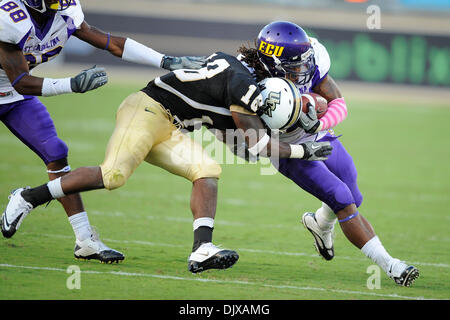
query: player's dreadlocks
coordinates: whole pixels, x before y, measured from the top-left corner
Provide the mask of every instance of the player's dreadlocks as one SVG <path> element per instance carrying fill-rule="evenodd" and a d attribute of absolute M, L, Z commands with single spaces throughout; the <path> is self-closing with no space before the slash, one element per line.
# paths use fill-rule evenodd
<path fill-rule="evenodd" d="M 263 80 L 265 78 L 270 77 L 270 75 L 261 62 L 258 57 L 256 48 L 252 47 L 249 45 L 247 48 L 244 44 L 238 49 L 238 53 L 242 54 L 242 61 L 244 61 L 247 65 L 255 70 L 256 81 L 258 82 Z M 255 41 L 255 47 L 256 47 L 256 39 Z"/>

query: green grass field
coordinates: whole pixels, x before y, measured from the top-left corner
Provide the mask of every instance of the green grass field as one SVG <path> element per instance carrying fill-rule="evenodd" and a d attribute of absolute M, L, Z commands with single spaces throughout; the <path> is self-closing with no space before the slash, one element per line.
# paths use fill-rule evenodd
<path fill-rule="evenodd" d="M 105 243 L 127 255 L 124 263 L 111 265 L 78 261 L 73 258 L 74 235 L 63 209 L 55 200 L 47 207 L 39 207 L 25 219 L 18 232 L 12 239 L 0 239 L 0 299 L 196 299 L 265 299 L 298 300 L 327 299 L 450 299 L 450 195 L 449 104 L 431 107 L 408 101 L 394 105 L 348 99 L 349 117 L 336 130 L 347 149 L 352 155 L 358 169 L 360 188 L 365 198 L 360 211 L 372 224 L 391 255 L 415 264 L 420 270 L 420 277 L 411 288 L 399 287 L 382 272 L 380 289 L 368 289 L 366 282 L 370 275 L 367 270 L 373 263 L 347 241 L 339 227 L 336 228 L 335 259 L 331 261 L 322 260 L 314 251 L 312 238 L 299 221 L 303 212 L 317 209 L 320 202 L 280 175 L 261 176 L 259 165 L 224 165 L 219 187 L 219 197 L 213 243 L 238 251 L 241 257 L 233 268 L 194 275 L 187 272 L 187 260 L 192 244 L 192 218 L 189 205 L 191 183 L 155 167 L 143 163 L 124 187 L 111 192 L 103 190 L 84 193 L 83 198 L 92 225 L 97 227 Z M 142 86 L 111 84 L 95 92 L 82 95 L 68 95 L 43 99 L 55 121 L 59 134 L 70 146 L 69 158 L 72 168 L 99 164 L 103 159 L 106 144 L 113 129 L 116 109 L 124 97 Z M 2 211 L 7 203 L 7 196 L 12 189 L 26 185 L 35 186 L 45 182 L 47 177 L 43 163 L 2 125 L 0 131 L 0 147 L 3 154 L 0 166 L 0 195 Z M 66 271 L 73 264 L 81 269 L 81 288 L 69 290 L 66 284 L 69 275 Z"/>

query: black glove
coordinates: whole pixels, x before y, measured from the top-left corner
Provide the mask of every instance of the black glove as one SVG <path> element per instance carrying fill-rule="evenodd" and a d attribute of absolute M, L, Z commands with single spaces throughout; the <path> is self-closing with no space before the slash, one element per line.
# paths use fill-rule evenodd
<path fill-rule="evenodd" d="M 93 66 L 92 68 L 85 70 L 81 72 L 76 76 L 71 79 L 71 88 L 73 92 L 79 93 L 83 93 L 92 90 L 96 89 L 104 85 L 108 82 L 108 78 L 106 72 L 104 68 L 100 67 Z"/>
<path fill-rule="evenodd" d="M 333 149 L 329 141 L 321 142 L 309 141 L 307 142 L 301 144 L 301 145 L 304 149 L 304 156 L 300 159 L 312 161 L 323 160 L 327 160 L 329 155 L 331 154 L 332 150 Z"/>
<path fill-rule="evenodd" d="M 161 68 L 163 68 L 171 71 L 179 69 L 199 69 L 205 66 L 207 57 L 189 56 L 178 57 L 168 56 L 164 56 L 161 62 Z"/>
<path fill-rule="evenodd" d="M 316 131 L 320 124 L 320 121 L 318 120 L 316 111 L 312 104 L 308 102 L 307 104 L 308 110 L 307 114 L 301 111 L 300 114 L 299 118 L 298 123 L 305 131 L 306 132 L 312 134 L 312 133 L 316 133 Z"/>

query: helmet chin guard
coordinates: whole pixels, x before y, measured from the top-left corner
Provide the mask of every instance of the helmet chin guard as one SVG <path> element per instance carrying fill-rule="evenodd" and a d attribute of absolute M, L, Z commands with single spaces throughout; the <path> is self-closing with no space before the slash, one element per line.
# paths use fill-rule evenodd
<path fill-rule="evenodd" d="M 284 78 L 267 78 L 257 84 L 261 89 L 261 94 L 263 98 L 264 105 L 259 112 L 261 118 L 268 128 L 274 130 L 284 131 L 296 124 L 302 109 L 302 100 L 299 90 L 293 82 Z"/>
<path fill-rule="evenodd" d="M 312 78 L 316 70 L 314 51 L 310 43 L 309 38 L 304 30 L 296 24 L 285 21 L 275 21 L 265 26 L 260 32 L 257 39 L 257 52 L 259 59 L 269 73 L 274 77 L 287 77 L 296 84 L 303 85 L 309 82 Z"/>

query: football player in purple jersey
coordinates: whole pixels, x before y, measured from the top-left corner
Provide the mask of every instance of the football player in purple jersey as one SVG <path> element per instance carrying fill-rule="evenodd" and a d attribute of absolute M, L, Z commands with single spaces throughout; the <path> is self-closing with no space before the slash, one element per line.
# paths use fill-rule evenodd
<path fill-rule="evenodd" d="M 113 55 L 127 61 L 165 68 L 171 70 L 184 67 L 196 69 L 204 62 L 201 58 L 166 56 L 131 39 L 112 35 L 91 26 L 85 21 L 81 6 L 78 0 L 7 0 L 0 2 L 0 119 L 12 133 L 42 159 L 47 168 L 49 179 L 53 180 L 66 174 L 71 170 L 67 160 L 68 150 L 67 144 L 58 137 L 53 121 L 46 108 L 36 96 L 53 96 L 72 92 L 83 93 L 100 87 L 107 83 L 107 75 L 103 68 L 94 67 L 83 71 L 73 77 L 56 79 L 36 77 L 30 73 L 33 68 L 54 58 L 60 53 L 69 37 L 73 35 L 97 48 L 109 51 Z M 59 200 L 67 214 L 76 236 L 75 257 L 85 259 L 96 259 L 108 263 L 124 260 L 123 254 L 104 245 L 92 229 L 79 194 L 72 194 Z M 12 219 L 4 213 L 2 217 L 2 235 L 7 238 L 13 237 L 26 215 Z"/>
<path fill-rule="evenodd" d="M 342 230 L 348 240 L 382 268 L 398 285 L 409 286 L 419 275 L 418 269 L 390 256 L 382 244 L 371 225 L 358 211 L 363 199 L 357 183 L 357 171 L 352 158 L 331 129 L 337 125 L 347 117 L 347 107 L 342 93 L 329 73 L 331 62 L 326 48 L 316 39 L 308 36 L 300 26 L 287 21 L 275 21 L 265 26 L 258 35 L 255 48 L 241 47 L 239 58 L 253 73 L 257 81 L 270 76 L 285 77 L 294 82 L 301 93 L 313 92 L 322 95 L 328 102 L 328 109 L 322 118 L 318 119 L 314 107 L 310 106 L 307 113 L 301 113 L 298 123 L 280 135 L 280 140 L 294 145 L 308 141 L 329 141 L 334 150 L 327 160 L 314 162 L 297 159 L 279 159 L 278 171 L 309 193 L 322 201 L 322 206 L 314 212 L 305 212 L 301 221 L 314 237 L 316 249 L 323 258 L 330 260 L 334 258 L 333 233 L 335 224 L 338 220 Z"/>

